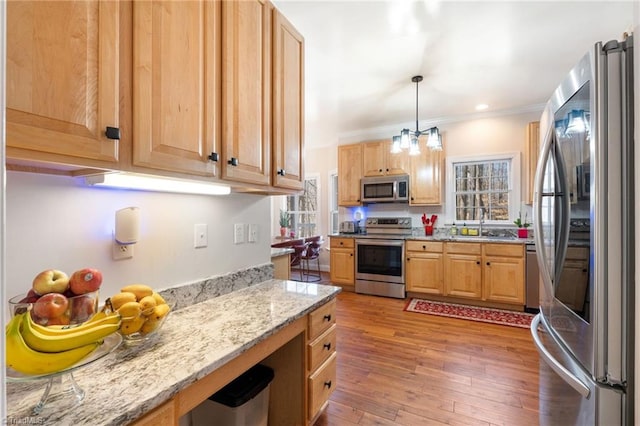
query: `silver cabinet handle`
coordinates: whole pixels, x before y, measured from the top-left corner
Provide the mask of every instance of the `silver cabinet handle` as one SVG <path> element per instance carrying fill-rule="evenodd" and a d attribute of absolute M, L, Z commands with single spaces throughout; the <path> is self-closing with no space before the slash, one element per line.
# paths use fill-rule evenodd
<path fill-rule="evenodd" d="M 585 398 L 589 398 L 590 394 L 590 389 L 569 371 L 552 356 L 544 346 L 538 334 L 538 328 L 541 318 L 539 314 L 534 317 L 531 323 L 530 328 L 534 343 L 540 355 L 549 366 L 568 384 Z"/>

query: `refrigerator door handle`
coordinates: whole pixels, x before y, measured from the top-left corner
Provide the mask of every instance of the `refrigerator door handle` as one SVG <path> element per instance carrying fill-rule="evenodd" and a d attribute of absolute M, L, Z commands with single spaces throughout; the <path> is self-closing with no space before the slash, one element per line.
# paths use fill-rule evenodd
<path fill-rule="evenodd" d="M 549 366 L 568 384 L 585 398 L 589 398 L 590 394 L 590 389 L 569 371 L 548 352 L 538 334 L 538 328 L 541 318 L 540 313 L 534 317 L 531 323 L 530 328 L 534 343 L 540 355 Z"/>
<path fill-rule="evenodd" d="M 553 127 L 550 125 L 545 135 L 535 175 L 533 208 L 534 226 L 534 239 L 537 255 L 539 267 L 544 284 L 550 290 L 549 294 L 553 294 L 553 288 L 551 272 L 548 267 L 548 261 L 544 244 L 544 237 L 542 221 L 542 209 L 543 187 L 545 178 L 544 174 L 548 158 L 551 154 L 551 150 L 553 141 Z"/>

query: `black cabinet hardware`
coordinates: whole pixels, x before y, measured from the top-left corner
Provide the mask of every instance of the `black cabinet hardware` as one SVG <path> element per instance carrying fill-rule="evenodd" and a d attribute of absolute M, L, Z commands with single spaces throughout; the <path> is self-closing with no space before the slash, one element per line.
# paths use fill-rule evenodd
<path fill-rule="evenodd" d="M 332 381 L 330 380 L 325 382 L 324 381 L 324 386 L 330 389 L 332 385 Z"/>
<path fill-rule="evenodd" d="M 118 128 L 106 126 L 105 136 L 109 139 L 116 140 L 120 140 L 120 129 Z"/>
<path fill-rule="evenodd" d="M 322 318 L 327 321 L 331 321 L 331 315 L 329 314 L 326 315 Z"/>
<path fill-rule="evenodd" d="M 331 343 L 326 343 L 324 344 L 323 345 L 323 346 L 325 349 L 330 350 L 331 348 Z"/>
<path fill-rule="evenodd" d="M 228 160 L 228 164 L 234 166 L 238 166 L 239 163 L 237 158 L 233 157 L 232 156 L 230 160 Z"/>
<path fill-rule="evenodd" d="M 283 169 L 279 169 L 277 172 L 277 174 L 281 176 L 285 176 L 286 174 L 285 170 Z"/>
<path fill-rule="evenodd" d="M 211 161 L 217 162 L 219 161 L 219 157 L 218 153 L 212 152 L 207 158 Z"/>

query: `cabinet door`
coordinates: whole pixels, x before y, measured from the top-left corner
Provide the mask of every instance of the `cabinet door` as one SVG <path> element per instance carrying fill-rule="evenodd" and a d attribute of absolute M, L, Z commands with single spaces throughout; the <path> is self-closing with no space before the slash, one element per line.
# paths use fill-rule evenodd
<path fill-rule="evenodd" d="M 444 294 L 444 277 L 443 258 L 442 254 L 434 253 L 412 253 L 407 256 L 406 271 L 406 277 L 407 291 L 417 292 L 440 295 Z"/>
<path fill-rule="evenodd" d="M 484 299 L 497 302 L 517 304 L 524 304 L 524 289 L 525 271 L 523 258 L 501 257 L 484 257 Z"/>
<path fill-rule="evenodd" d="M 106 126 L 119 128 L 119 3 L 112 1 L 88 2 L 80 1 L 51 2 L 47 1 L 7 1 L 6 86 L 6 135 L 7 157 L 29 159 L 49 159 L 69 164 L 92 165 L 82 159 L 96 160 L 112 164 L 118 160 L 118 141 L 106 138 Z"/>
<path fill-rule="evenodd" d="M 330 256 L 330 279 L 332 283 L 354 285 L 355 283 L 355 258 L 353 249 L 348 249 L 332 248 Z"/>
<path fill-rule="evenodd" d="M 407 150 L 404 150 L 399 153 L 391 153 L 392 141 L 388 139 L 384 145 L 385 164 L 386 166 L 385 170 L 387 175 L 402 175 L 410 173 L 410 157 Z"/>
<path fill-rule="evenodd" d="M 526 134 L 526 145 L 525 150 L 528 181 L 526 199 L 529 205 L 533 203 L 534 182 L 540 148 L 540 136 L 539 132 L 540 128 L 540 124 L 538 121 L 532 122 L 527 125 Z"/>
<path fill-rule="evenodd" d="M 270 148 L 271 56 L 271 12 L 272 6 L 267 0 L 249 0 L 245 1 L 222 1 L 222 130 L 221 143 L 222 147 L 221 166 L 223 178 L 240 182 L 268 185 L 270 181 L 271 152 Z"/>
<path fill-rule="evenodd" d="M 558 286 L 556 287 L 555 296 L 571 309 L 579 312 L 583 311 L 588 283 L 588 262 L 573 260 L 567 260 L 562 271 Z"/>
<path fill-rule="evenodd" d="M 133 165 L 208 176 L 216 175 L 215 164 L 207 158 L 213 152 L 219 128 L 218 104 L 220 96 L 219 87 L 219 2 L 208 2 L 143 1 L 133 3 L 134 53 L 133 82 Z"/>
<path fill-rule="evenodd" d="M 403 151 L 395 154 L 391 154 L 392 140 L 382 140 L 380 141 L 363 143 L 362 148 L 363 166 L 364 176 L 400 175 L 409 173 L 409 157 L 407 151 Z"/>
<path fill-rule="evenodd" d="M 476 299 L 482 298 L 482 280 L 481 257 L 476 255 L 454 254 L 447 254 L 444 261 L 445 267 L 445 295 Z"/>
<path fill-rule="evenodd" d="M 442 160 L 442 151 L 433 151 L 423 146 L 419 155 L 410 157 L 410 205 L 439 205 L 442 203 L 441 196 L 441 186 L 442 170 L 441 166 Z"/>
<path fill-rule="evenodd" d="M 361 205 L 360 196 L 361 187 L 360 186 L 360 180 L 362 176 L 362 147 L 360 143 L 353 145 L 344 145 L 338 147 L 338 194 L 339 200 L 338 204 L 341 206 L 357 206 Z"/>
<path fill-rule="evenodd" d="M 300 33 L 285 19 L 281 13 L 274 9 L 273 40 L 273 59 L 274 63 L 273 88 L 273 158 L 273 186 L 291 189 L 302 189 L 304 177 L 303 171 L 304 109 L 304 40 Z"/>
<path fill-rule="evenodd" d="M 384 141 L 379 141 L 377 142 L 368 142 L 362 144 L 362 154 L 363 176 L 382 176 L 386 174 L 385 155 L 384 151 L 385 147 Z"/>

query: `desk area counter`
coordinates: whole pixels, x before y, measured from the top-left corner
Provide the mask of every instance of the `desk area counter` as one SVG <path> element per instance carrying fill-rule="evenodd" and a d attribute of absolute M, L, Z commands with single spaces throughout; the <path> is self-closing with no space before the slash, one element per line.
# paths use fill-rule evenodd
<path fill-rule="evenodd" d="M 62 424 L 119 425 L 128 424 L 160 406 L 170 408 L 170 414 L 152 418 L 139 424 L 177 424 L 177 419 L 224 385 L 244 372 L 244 368 L 283 352 L 289 364 L 296 364 L 295 368 L 283 367 L 283 371 L 277 371 L 278 357 L 273 357 L 277 375 L 283 381 L 290 375 L 292 383 L 303 383 L 300 376 L 305 374 L 304 347 L 306 335 L 307 315 L 333 301 L 339 291 L 339 287 L 281 280 L 269 280 L 259 284 L 177 310 L 171 313 L 156 339 L 135 347 L 121 346 L 105 357 L 74 372 L 74 378 L 86 392 L 85 401 L 71 410 L 46 410 L 34 419 L 40 424 Z M 34 417 L 31 410 L 43 393 L 46 380 L 7 384 L 8 419 L 22 419 Z M 298 409 L 292 408 L 296 415 L 306 419 L 305 411 L 306 401 L 300 400 Z"/>

